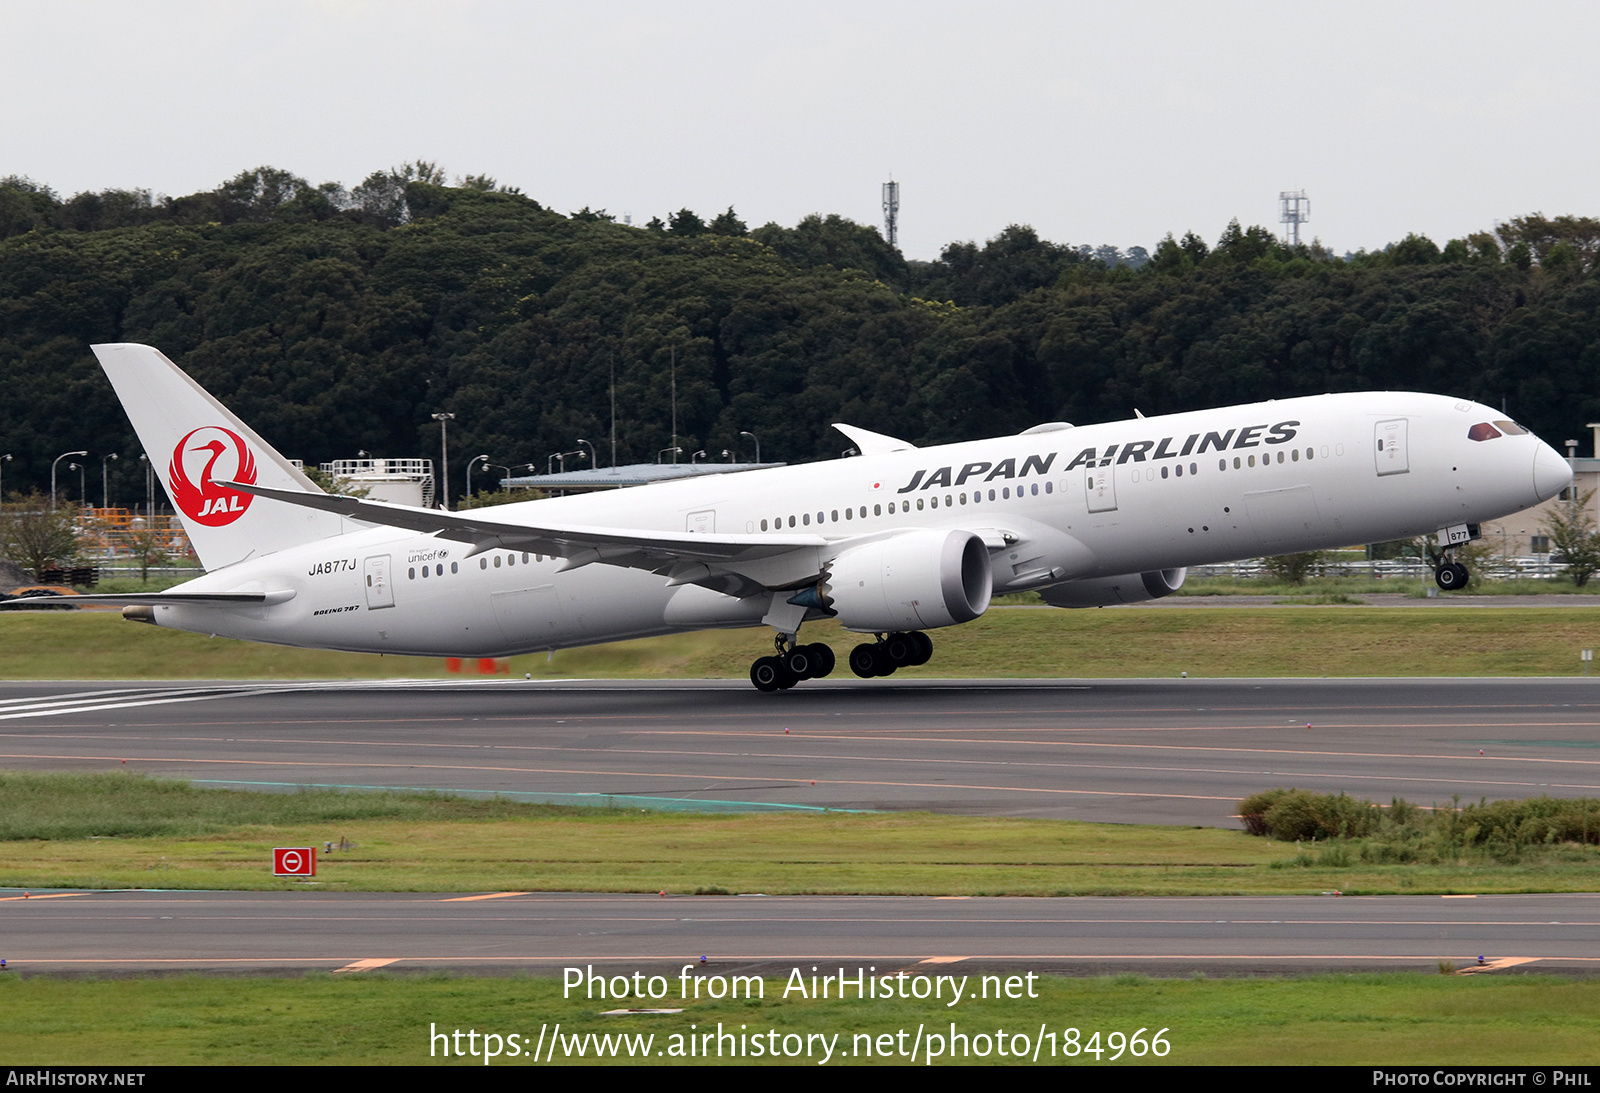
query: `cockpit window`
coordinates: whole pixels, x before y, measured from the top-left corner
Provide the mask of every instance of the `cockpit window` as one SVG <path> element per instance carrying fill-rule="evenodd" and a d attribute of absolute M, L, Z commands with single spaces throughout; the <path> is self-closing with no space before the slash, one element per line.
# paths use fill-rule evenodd
<path fill-rule="evenodd" d="M 1525 435 L 1527 430 L 1514 422 L 1506 420 L 1493 422 L 1505 435 Z"/>
<path fill-rule="evenodd" d="M 1502 432 L 1489 423 L 1478 423 L 1470 428 L 1468 434 L 1469 439 L 1475 441 L 1486 441 L 1502 436 Z"/>

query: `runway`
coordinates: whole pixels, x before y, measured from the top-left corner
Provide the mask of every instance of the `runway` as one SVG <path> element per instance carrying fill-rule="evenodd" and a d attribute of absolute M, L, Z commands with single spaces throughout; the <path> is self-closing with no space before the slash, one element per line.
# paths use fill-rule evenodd
<path fill-rule="evenodd" d="M 813 681 L 786 693 L 764 696 L 742 682 L 406 682 L 114 685 L 0 683 L 0 767 L 12 769 L 130 769 L 236 788 L 287 789 L 302 785 L 410 788 L 504 794 L 517 799 L 670 808 L 924 809 L 955 813 L 1231 826 L 1238 800 L 1263 788 L 1294 786 L 1385 801 L 1600 795 L 1600 682 L 1581 679 L 943 681 Z"/>
<path fill-rule="evenodd" d="M 184 970 L 239 974 L 294 971 L 435 970 L 550 973 L 581 964 L 670 975 L 691 963 L 703 972 L 782 975 L 794 964 L 956 971 L 1001 967 L 1084 974 L 1129 970 L 1173 975 L 1203 970 L 1226 974 L 1373 969 L 1436 971 L 1443 959 L 1465 968 L 1483 956 L 1491 970 L 1594 971 L 1600 964 L 1600 895 L 1345 898 L 1305 897 L 1179 899 L 814 897 L 700 897 L 503 893 L 470 896 L 427 894 L 126 892 L 65 894 L 22 900 L 17 892 L 0 895 L 0 930 L 12 969 L 19 972 L 125 973 Z"/>
<path fill-rule="evenodd" d="M 741 682 L 437 682 L 113 684 L 0 684 L 0 767 L 11 769 L 132 769 L 220 786 L 285 790 L 301 785 L 418 788 L 657 808 L 930 809 L 943 812 L 1232 826 L 1238 800 L 1260 789 L 1290 785 L 1381 800 L 1401 795 L 1413 801 L 1600 794 L 1600 683 L 1577 679 L 1310 680 L 814 681 L 791 692 L 764 696 Z M 976 899 L 693 897 L 483 893 L 479 898 L 408 894 L 111 892 L 0 899 L 0 954 L 20 970 L 107 972 L 188 969 L 228 972 L 388 967 L 550 971 L 581 962 L 676 971 L 687 960 L 748 974 L 803 960 L 904 967 L 935 961 L 1088 973 L 1129 969 L 1171 974 L 1464 965 L 1484 955 L 1495 969 L 1591 969 L 1600 950 L 1600 896 L 1183 899 Z"/>

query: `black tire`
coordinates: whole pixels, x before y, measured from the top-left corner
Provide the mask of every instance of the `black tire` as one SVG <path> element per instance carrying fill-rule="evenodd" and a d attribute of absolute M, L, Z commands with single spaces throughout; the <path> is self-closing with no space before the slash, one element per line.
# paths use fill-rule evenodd
<path fill-rule="evenodd" d="M 1469 573 L 1464 565 L 1457 563 L 1448 563 L 1437 567 L 1435 574 L 1435 580 L 1439 588 L 1445 591 L 1455 591 L 1464 588 L 1469 578 Z"/>
<path fill-rule="evenodd" d="M 914 663 L 918 648 L 918 644 L 909 634 L 899 632 L 889 634 L 880 646 L 881 654 L 888 662 L 896 667 L 905 666 Z"/>
<path fill-rule="evenodd" d="M 885 645 L 880 643 L 870 647 L 876 660 L 876 674 L 881 677 L 892 676 L 899 666 L 888 655 Z"/>
<path fill-rule="evenodd" d="M 780 658 L 784 668 L 798 681 L 810 678 L 815 674 L 815 659 L 810 646 L 796 646 L 786 653 Z"/>
<path fill-rule="evenodd" d="M 775 657 L 761 657 L 753 662 L 750 671 L 751 682 L 758 690 L 769 693 L 777 691 L 781 687 L 784 674 L 782 666 Z"/>
<path fill-rule="evenodd" d="M 878 660 L 875 644 L 864 643 L 856 646 L 852 649 L 848 660 L 851 670 L 858 676 L 862 678 L 871 678 L 879 674 Z"/>
<path fill-rule="evenodd" d="M 909 636 L 916 646 L 917 651 L 914 659 L 910 662 L 912 666 L 919 666 L 925 664 L 930 660 L 934 650 L 934 645 L 930 637 L 924 632 L 912 632 Z"/>
<path fill-rule="evenodd" d="M 811 654 L 813 667 L 811 673 L 812 678 L 823 678 L 831 674 L 836 664 L 836 658 L 832 648 L 823 643 L 814 643 L 807 647 Z"/>

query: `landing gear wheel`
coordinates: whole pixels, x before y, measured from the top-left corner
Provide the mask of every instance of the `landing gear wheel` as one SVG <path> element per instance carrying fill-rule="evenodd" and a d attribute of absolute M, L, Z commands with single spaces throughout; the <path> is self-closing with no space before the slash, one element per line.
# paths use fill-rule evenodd
<path fill-rule="evenodd" d="M 1468 583 L 1470 576 L 1468 569 L 1462 563 L 1450 562 L 1439 566 L 1435 572 L 1435 581 L 1439 588 L 1445 591 L 1454 591 L 1464 588 Z"/>
<path fill-rule="evenodd" d="M 794 678 L 796 682 L 810 678 L 816 674 L 816 660 L 811 646 L 796 646 L 780 658 L 783 666 Z"/>
<path fill-rule="evenodd" d="M 912 663 L 918 651 L 918 646 L 909 633 L 897 632 L 888 635 L 878 646 L 881 655 L 891 664 L 898 667 Z"/>
<path fill-rule="evenodd" d="M 852 649 L 848 660 L 850 668 L 859 678 L 872 678 L 879 674 L 876 645 L 869 643 L 864 643 L 856 646 Z"/>
<path fill-rule="evenodd" d="M 836 664 L 835 655 L 831 647 L 823 643 L 814 643 L 804 648 L 810 652 L 812 664 L 811 678 L 822 678 L 831 674 Z"/>
<path fill-rule="evenodd" d="M 783 685 L 783 679 L 788 675 L 776 657 L 767 656 L 756 659 L 752 664 L 750 671 L 751 681 L 758 690 L 769 693 L 779 690 Z"/>
<path fill-rule="evenodd" d="M 914 658 L 908 663 L 912 666 L 919 666 L 927 663 L 933 653 L 933 641 L 923 632 L 912 632 L 908 636 L 916 646 L 916 652 Z"/>

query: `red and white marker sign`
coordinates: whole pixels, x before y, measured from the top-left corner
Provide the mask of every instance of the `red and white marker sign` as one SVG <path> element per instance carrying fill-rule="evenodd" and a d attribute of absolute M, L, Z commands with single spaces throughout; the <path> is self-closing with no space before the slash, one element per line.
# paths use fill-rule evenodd
<path fill-rule="evenodd" d="M 316 876 L 316 851 L 314 847 L 303 848 L 274 848 L 273 853 L 274 874 L 278 876 Z"/>

